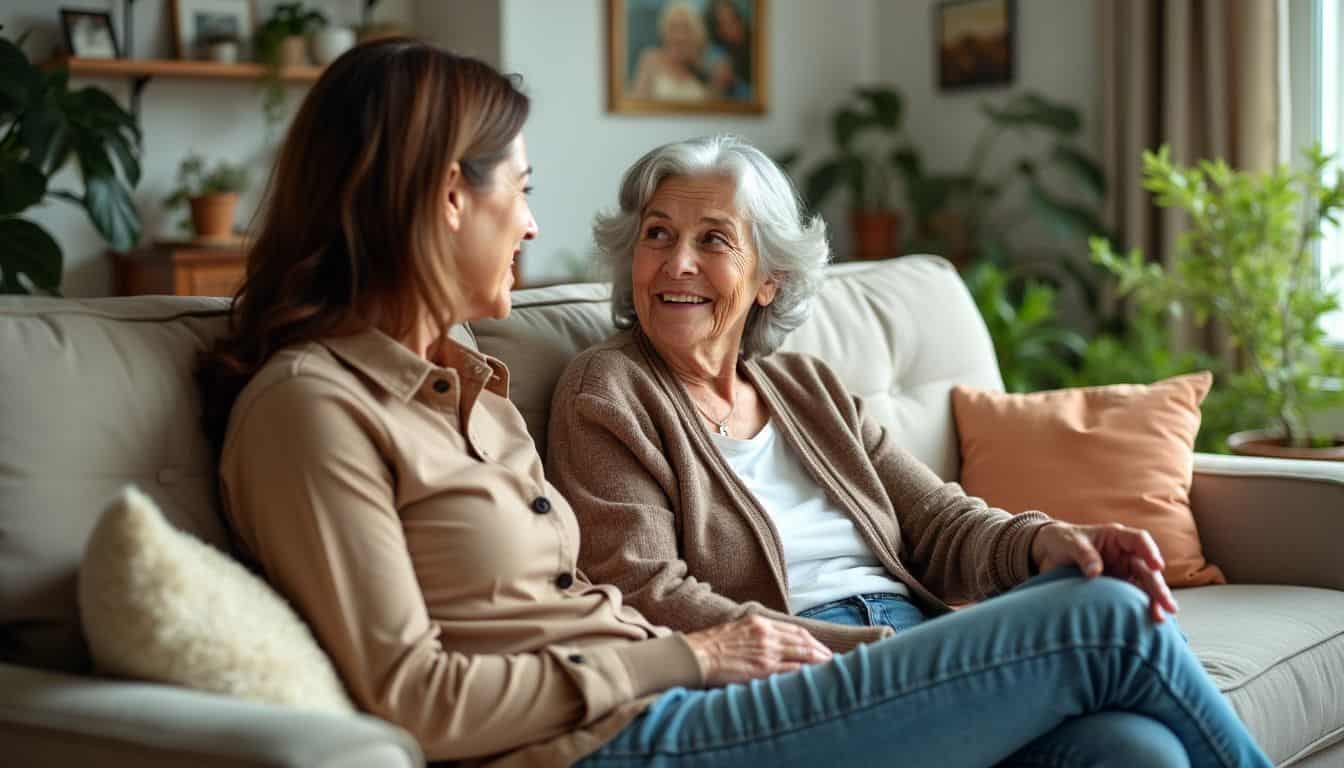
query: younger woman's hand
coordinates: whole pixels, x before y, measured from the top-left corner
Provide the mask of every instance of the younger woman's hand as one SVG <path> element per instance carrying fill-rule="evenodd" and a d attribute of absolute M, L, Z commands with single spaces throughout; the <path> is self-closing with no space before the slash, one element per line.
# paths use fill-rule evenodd
<path fill-rule="evenodd" d="M 777 673 L 794 671 L 806 665 L 824 662 L 831 658 L 831 651 L 802 627 L 754 615 L 687 635 L 687 639 L 706 674 L 706 685 L 713 686 L 744 682 Z"/>

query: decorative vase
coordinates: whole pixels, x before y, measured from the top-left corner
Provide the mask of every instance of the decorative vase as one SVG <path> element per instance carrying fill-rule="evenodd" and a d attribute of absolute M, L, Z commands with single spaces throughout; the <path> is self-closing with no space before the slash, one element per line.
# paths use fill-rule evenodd
<path fill-rule="evenodd" d="M 1228 436 L 1228 447 L 1236 455 L 1279 458 L 1336 461 L 1344 461 L 1344 437 L 1332 435 L 1334 444 L 1326 447 L 1297 447 L 1284 445 L 1281 432 L 1269 429 L 1239 431 Z"/>
<path fill-rule="evenodd" d="M 307 41 L 303 36 L 292 35 L 284 38 L 281 42 L 279 48 L 279 63 L 281 67 L 298 67 L 310 65 L 307 53 Z"/>
<path fill-rule="evenodd" d="M 900 218 L 896 212 L 881 210 L 855 210 L 851 215 L 854 254 L 857 259 L 866 260 L 877 260 L 899 255 Z"/>
<path fill-rule="evenodd" d="M 239 44 L 235 41 L 220 41 L 211 43 L 206 46 L 206 58 L 211 61 L 223 63 L 237 63 L 239 56 Z"/>
<path fill-rule="evenodd" d="M 354 46 L 355 42 L 355 34 L 353 30 L 348 28 L 335 26 L 328 26 L 315 30 L 310 37 L 310 46 L 312 57 L 317 65 L 324 66 L 334 60 Z"/>
<path fill-rule="evenodd" d="M 192 224 L 198 239 L 232 239 L 235 212 L 239 199 L 238 193 L 219 193 L 190 198 Z"/>

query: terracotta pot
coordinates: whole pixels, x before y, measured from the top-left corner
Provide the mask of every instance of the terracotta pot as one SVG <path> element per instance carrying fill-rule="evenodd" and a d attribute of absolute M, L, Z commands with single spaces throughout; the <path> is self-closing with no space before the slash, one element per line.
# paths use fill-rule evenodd
<path fill-rule="evenodd" d="M 1229 448 L 1235 454 L 1247 456 L 1335 461 L 1344 461 L 1344 436 L 1338 435 L 1333 437 L 1334 445 L 1322 448 L 1285 446 L 1282 442 L 1282 434 L 1274 430 L 1250 430 L 1234 433 L 1228 437 Z"/>
<path fill-rule="evenodd" d="M 190 198 L 192 224 L 198 238 L 207 239 L 230 239 L 233 235 L 235 212 L 239 198 L 238 193 L 223 193 Z"/>
<path fill-rule="evenodd" d="M 899 255 L 900 218 L 896 212 L 878 210 L 864 211 L 852 211 L 851 218 L 855 258 L 866 260 L 882 259 Z"/>
<path fill-rule="evenodd" d="M 281 41 L 279 49 L 279 63 L 281 67 L 293 67 L 306 66 L 310 64 L 307 52 L 307 40 L 302 36 L 292 35 L 286 37 Z"/>

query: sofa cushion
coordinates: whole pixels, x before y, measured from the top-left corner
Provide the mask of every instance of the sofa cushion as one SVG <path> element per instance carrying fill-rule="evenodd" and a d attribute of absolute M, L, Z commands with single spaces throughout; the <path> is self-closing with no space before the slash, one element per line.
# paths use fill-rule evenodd
<path fill-rule="evenodd" d="M 168 683 L 277 705 L 342 713 L 355 711 L 333 666 L 302 619 L 268 584 L 231 557 L 168 524 L 154 503 L 130 486 L 111 501 L 90 536 L 78 581 L 79 604 L 85 635 L 99 671 L 129 678 Z"/>
<path fill-rule="evenodd" d="M 217 547 L 228 547 L 218 516 L 214 462 L 200 426 L 200 406 L 193 375 L 198 355 L 226 329 L 226 298 L 144 296 L 79 300 L 0 296 L 0 455 L 0 661 L 79 671 L 88 669 L 88 655 L 82 645 L 75 599 L 76 569 L 102 504 L 124 485 L 136 484 L 168 513 L 174 525 Z M 459 328 L 457 338 L 472 345 L 469 335 Z"/>
<path fill-rule="evenodd" d="M 1181 609 L 1176 618 L 1190 639 L 1191 648 L 1273 762 L 1280 764 L 1344 739 L 1344 611 L 1344 592 L 1304 587 L 1261 585 L 1221 585 L 1178 590 L 1175 594 Z"/>
<path fill-rule="evenodd" d="M 814 354 L 828 363 L 854 393 L 861 396 L 877 418 L 896 434 L 897 440 L 946 479 L 956 479 L 959 463 L 947 392 L 957 383 L 986 388 L 1002 388 L 988 333 L 959 275 L 944 259 L 927 256 L 907 256 L 898 259 L 831 266 L 811 318 L 785 340 L 784 350 Z M 606 285 L 560 285 L 516 292 L 510 318 L 472 323 L 480 350 L 503 360 L 511 370 L 511 398 L 521 411 L 543 456 L 552 387 L 574 354 L 613 334 Z"/>
<path fill-rule="evenodd" d="M 1201 422 L 1200 406 L 1212 383 L 1212 374 L 1205 372 L 1169 378 L 1150 385 L 1125 384 L 1011 394 L 957 386 L 951 392 L 963 460 L 961 482 L 967 492 L 1013 513 L 1034 509 L 1075 524 L 1123 523 L 1149 532 L 1166 560 L 1165 577 L 1172 586 L 1189 587 L 1226 582 L 1220 570 L 1205 559 L 1189 502 L 1195 437 Z"/>

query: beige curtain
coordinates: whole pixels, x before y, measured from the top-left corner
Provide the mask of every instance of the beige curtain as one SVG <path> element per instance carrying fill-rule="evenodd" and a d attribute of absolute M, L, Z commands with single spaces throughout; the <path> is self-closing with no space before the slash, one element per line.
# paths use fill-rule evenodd
<path fill-rule="evenodd" d="M 1275 0 L 1097 0 L 1102 83 L 1103 164 L 1110 186 L 1105 212 L 1107 223 L 1120 237 L 1119 247 L 1141 247 L 1149 258 L 1166 262 L 1172 254 L 1181 223 L 1176 213 L 1156 209 L 1141 182 L 1141 152 L 1167 143 L 1176 162 L 1191 163 L 1200 159 L 1221 157 L 1235 167 L 1251 170 L 1270 170 L 1278 158 L 1280 98 L 1277 54 L 1279 5 Z M 1194 340 L 1211 348 L 1223 347 L 1211 338 Z M 1185 340 L 1193 340 L 1186 329 Z"/>

